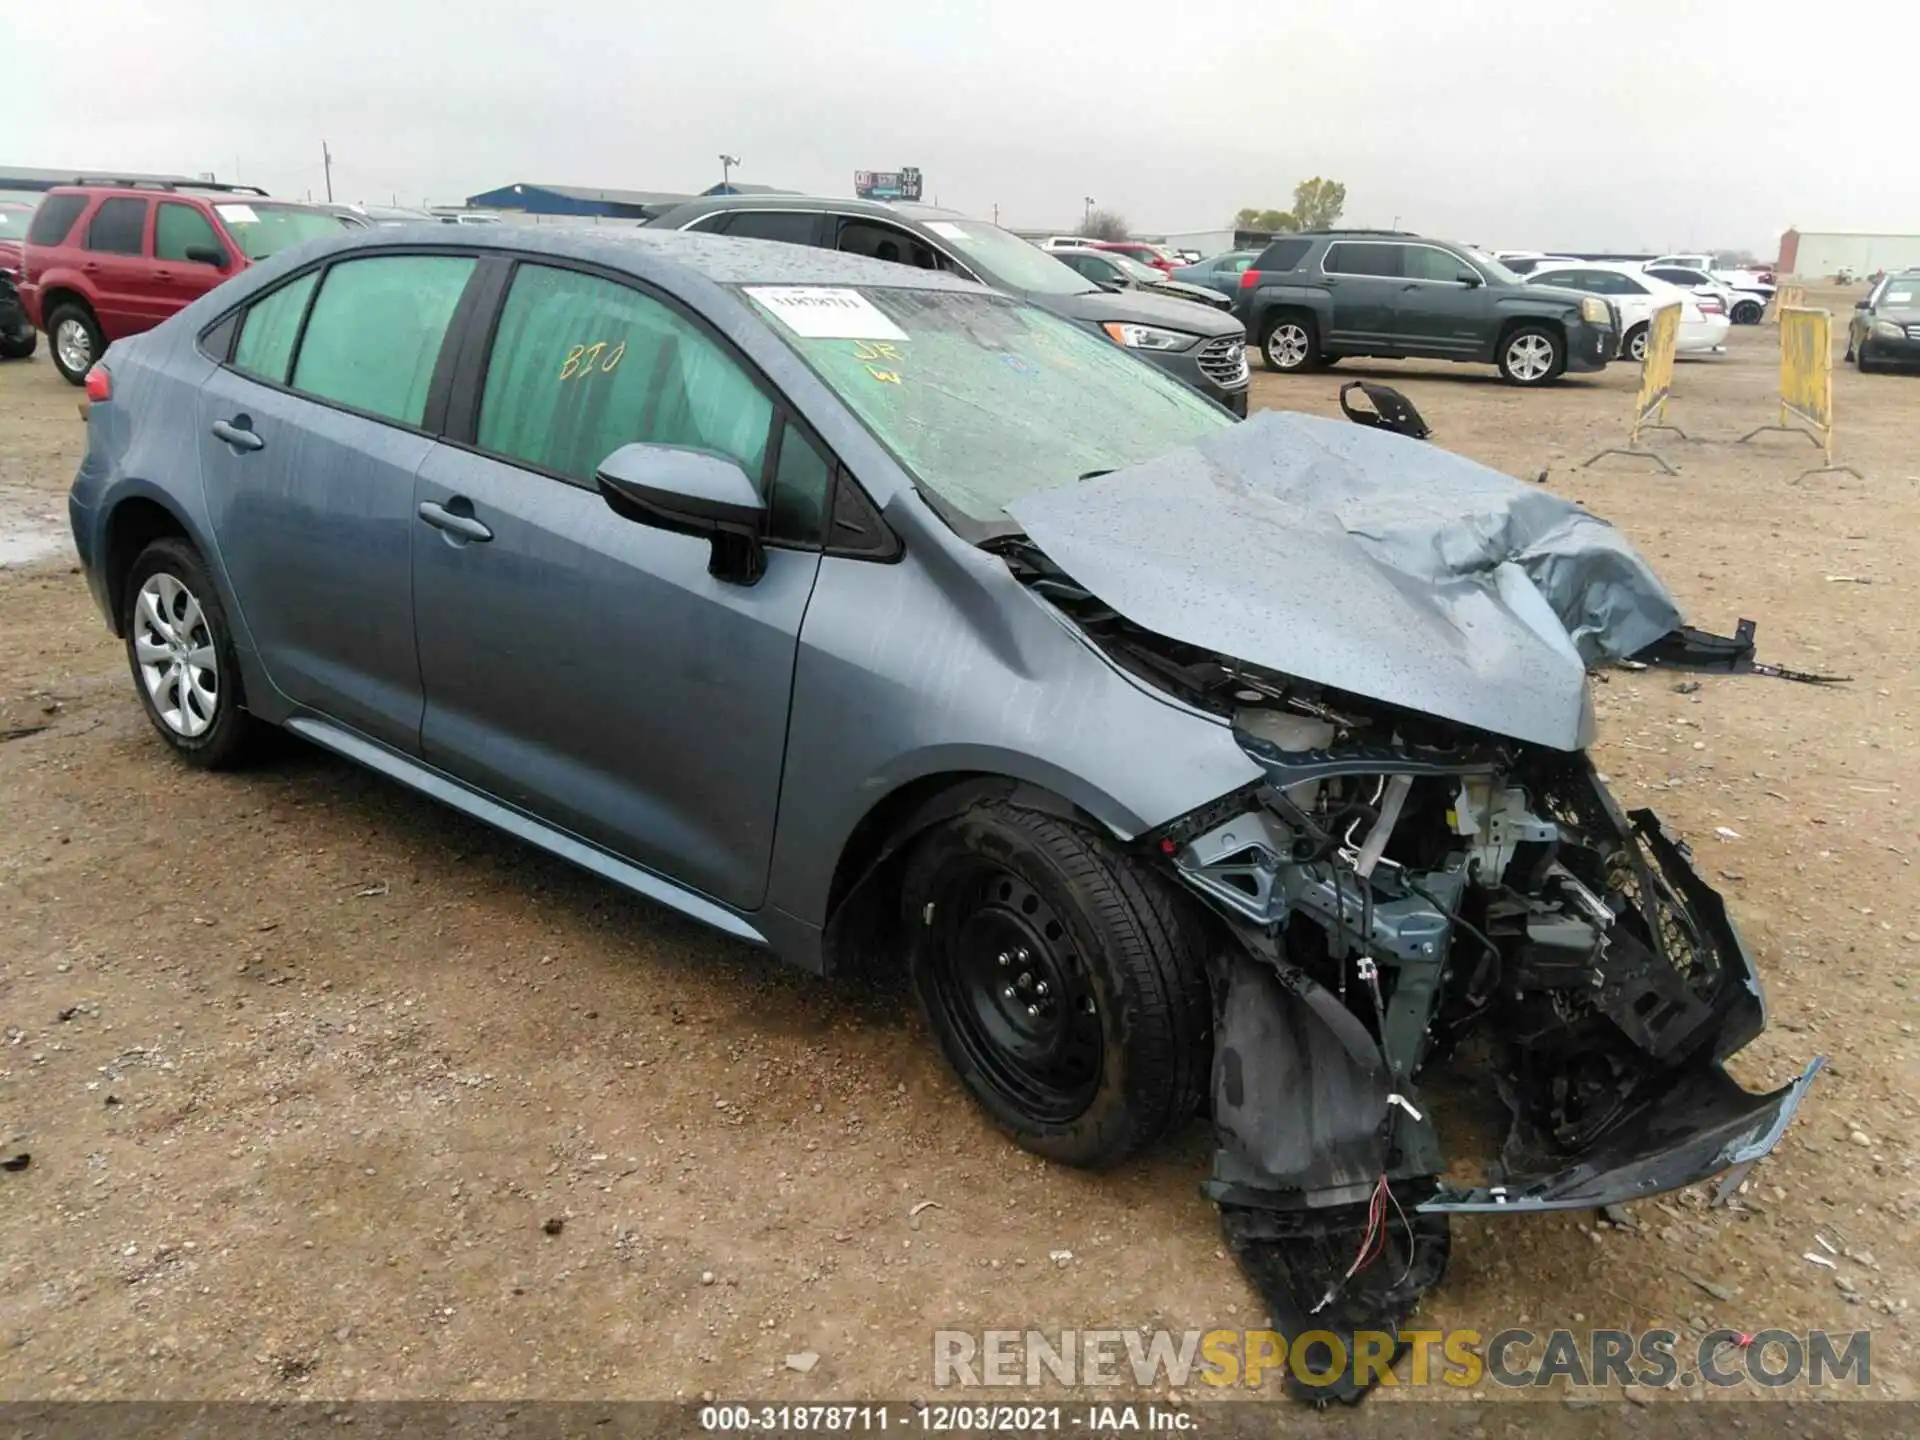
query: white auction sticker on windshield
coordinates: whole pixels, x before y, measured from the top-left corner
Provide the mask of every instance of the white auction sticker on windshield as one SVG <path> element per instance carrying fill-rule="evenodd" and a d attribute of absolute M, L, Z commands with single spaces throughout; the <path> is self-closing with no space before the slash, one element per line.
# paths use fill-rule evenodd
<path fill-rule="evenodd" d="M 258 223 L 258 215 L 249 204 L 230 203 L 219 204 L 214 207 L 223 219 L 230 224 L 249 224 Z"/>
<path fill-rule="evenodd" d="M 748 286 L 745 291 L 797 335 L 808 338 L 904 341 L 909 337 L 860 293 L 850 288 L 786 286 Z"/>
<path fill-rule="evenodd" d="M 1912 292 L 1906 291 L 1895 291 L 1888 294 L 1885 298 L 1885 303 L 1892 305 L 1906 306 L 1911 305 L 1913 298 Z"/>
<path fill-rule="evenodd" d="M 943 221 L 927 221 L 926 228 L 936 235 L 949 240 L 960 241 L 967 239 L 966 233 L 959 225 Z"/>

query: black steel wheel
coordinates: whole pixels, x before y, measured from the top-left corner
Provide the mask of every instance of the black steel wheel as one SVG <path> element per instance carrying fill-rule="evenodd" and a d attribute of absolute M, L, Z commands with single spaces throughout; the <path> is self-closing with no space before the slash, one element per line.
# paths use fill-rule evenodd
<path fill-rule="evenodd" d="M 1118 1163 L 1195 1114 L 1208 1075 L 1210 1000 L 1195 922 L 1167 881 L 1099 836 L 1050 815 L 994 801 L 933 830 L 917 845 L 902 879 L 913 983 L 923 1014 L 951 1065 L 982 1108 L 1023 1147 L 1064 1163 L 1100 1167 Z"/>

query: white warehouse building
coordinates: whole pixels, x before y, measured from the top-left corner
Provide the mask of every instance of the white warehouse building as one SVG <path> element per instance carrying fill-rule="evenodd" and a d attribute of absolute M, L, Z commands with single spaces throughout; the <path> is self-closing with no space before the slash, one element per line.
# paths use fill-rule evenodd
<path fill-rule="evenodd" d="M 1777 268 L 1778 273 L 1811 280 L 1824 279 L 1845 271 L 1859 277 L 1883 270 L 1890 271 L 1920 267 L 1920 234 L 1896 234 L 1861 232 L 1805 232 L 1790 229 L 1782 236 Z"/>

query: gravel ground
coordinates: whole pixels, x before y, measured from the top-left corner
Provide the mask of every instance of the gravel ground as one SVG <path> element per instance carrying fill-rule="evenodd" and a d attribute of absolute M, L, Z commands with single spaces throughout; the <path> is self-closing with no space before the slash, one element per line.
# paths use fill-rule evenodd
<path fill-rule="evenodd" d="M 1202 1124 L 1119 1175 L 1085 1176 L 1027 1158 L 984 1125 L 938 1062 L 898 981 L 817 980 L 788 970 L 374 777 L 297 744 L 246 774 L 202 775 L 171 761 L 135 705 L 124 663 L 64 549 L 43 555 L 84 440 L 75 398 L 44 357 L 0 369 L 0 605 L 16 639 L 0 650 L 0 1135 L 32 1162 L 0 1177 L 0 1398 L 927 1397 L 933 1328 L 1241 1327 L 1264 1323 L 1197 1190 L 1210 1142 Z M 1729 1209 L 1688 1192 L 1637 1205 L 1622 1226 L 1585 1214 L 1456 1223 L 1452 1272 L 1419 1317 L 1430 1327 L 1872 1329 L 1872 1396 L 1915 1397 L 1916 1178 L 1915 850 L 1915 577 L 1920 577 L 1920 377 L 1836 375 L 1841 455 L 1866 475 L 1794 479 L 1815 452 L 1788 436 L 1724 443 L 1770 418 L 1773 331 L 1741 329 L 1727 357 L 1680 365 L 1670 417 L 1696 439 L 1655 438 L 1683 467 L 1673 479 L 1620 459 L 1572 468 L 1624 434 L 1636 378 L 1624 368 L 1523 394 L 1474 369 L 1346 364 L 1329 375 L 1255 378 L 1255 404 L 1334 413 L 1338 381 L 1368 375 L 1405 388 L 1447 446 L 1579 498 L 1634 536 L 1703 627 L 1756 618 L 1763 659 L 1856 677 L 1832 689 L 1759 678 L 1708 678 L 1684 695 L 1671 674 L 1612 672 L 1598 688 L 1600 763 L 1627 804 L 1656 803 L 1727 895 L 1769 982 L 1774 1024 L 1731 1067 L 1752 1088 L 1783 1084 L 1816 1052 L 1833 1057 L 1792 1131 Z"/>

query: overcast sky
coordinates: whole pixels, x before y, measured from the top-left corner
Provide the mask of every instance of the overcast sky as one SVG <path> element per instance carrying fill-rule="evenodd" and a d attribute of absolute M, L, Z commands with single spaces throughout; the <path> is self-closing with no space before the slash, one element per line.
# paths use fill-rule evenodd
<path fill-rule="evenodd" d="M 1891 0 L 1833 0 L 1798 12 L 1788 38 L 1766 23 L 1770 6 L 1678 0 L 1588 0 L 1579 7 L 1466 0 L 1164 0 L 1073 5 L 1011 0 L 351 0 L 285 7 L 252 0 L 89 0 L 81 7 L 14 3 L 0 9 L 0 164 L 214 173 L 294 196 L 322 193 L 321 139 L 332 146 L 337 199 L 443 203 L 515 180 L 693 192 L 719 180 L 721 151 L 742 157 L 736 179 L 849 195 L 853 169 L 918 165 L 942 204 L 1021 226 L 1071 227 L 1089 194 L 1151 233 L 1223 226 L 1240 205 L 1287 207 L 1295 181 L 1319 173 L 1347 183 L 1349 224 L 1400 225 L 1489 247 L 1537 248 L 1745 246 L 1770 255 L 1782 228 L 1920 231 L 1912 83 L 1874 63 L 1908 64 L 1915 26 Z"/>

